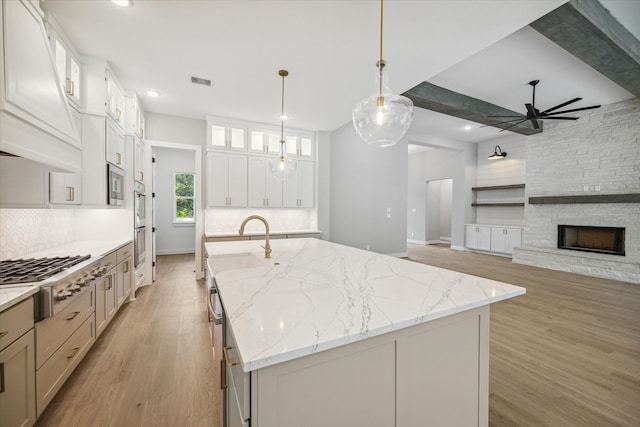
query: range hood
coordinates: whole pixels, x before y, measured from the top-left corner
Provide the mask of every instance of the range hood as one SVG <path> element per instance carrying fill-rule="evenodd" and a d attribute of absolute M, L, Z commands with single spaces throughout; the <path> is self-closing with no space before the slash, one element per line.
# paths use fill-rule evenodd
<path fill-rule="evenodd" d="M 47 35 L 43 23 L 43 12 L 30 0 L 3 0 L 0 14 L 0 152 L 25 158 L 69 172 L 81 173 L 81 144 L 74 126 L 66 95 L 58 77 Z"/>

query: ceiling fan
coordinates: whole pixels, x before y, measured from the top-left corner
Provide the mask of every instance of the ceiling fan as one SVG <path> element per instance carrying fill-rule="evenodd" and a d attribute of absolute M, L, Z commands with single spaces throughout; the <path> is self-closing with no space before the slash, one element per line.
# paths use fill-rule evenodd
<path fill-rule="evenodd" d="M 535 90 L 536 86 L 539 82 L 539 80 L 534 80 L 529 82 L 533 89 L 533 98 L 531 104 L 527 103 L 525 105 L 527 111 L 526 116 L 522 115 L 500 116 L 489 116 L 487 117 L 502 118 L 510 118 L 510 120 L 494 123 L 485 126 L 492 126 L 514 122 L 516 122 L 505 128 L 502 128 L 500 132 L 509 129 L 522 123 L 528 120 L 530 121 L 534 129 L 539 129 L 539 125 L 538 120 L 545 120 L 549 119 L 558 120 L 577 120 L 578 117 L 557 116 L 557 115 L 591 109 L 599 108 L 601 105 L 597 105 L 586 107 L 560 111 L 555 111 L 558 109 L 578 101 L 582 100 L 582 98 L 578 97 L 565 102 L 543 111 L 538 110 L 535 106 Z"/>

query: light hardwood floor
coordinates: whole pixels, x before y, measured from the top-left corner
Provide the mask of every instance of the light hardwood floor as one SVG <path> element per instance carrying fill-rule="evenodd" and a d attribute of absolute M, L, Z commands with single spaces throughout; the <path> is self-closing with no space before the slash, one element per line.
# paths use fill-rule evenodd
<path fill-rule="evenodd" d="M 490 332 L 490 426 L 640 426 L 640 285 L 602 279 L 514 264 L 507 258 L 451 250 L 445 247 L 408 245 L 409 258 L 416 261 L 526 287 L 527 294 L 491 305 Z"/>
<path fill-rule="evenodd" d="M 446 248 L 409 245 L 409 256 L 412 260 L 527 287 L 526 295 L 491 305 L 490 389 L 490 426 L 640 426 L 640 285 L 593 278 L 514 264 L 507 258 L 454 251 Z M 38 422 L 37 426 L 181 426 L 219 426 L 217 368 L 212 358 L 202 283 L 193 278 L 194 259 L 192 255 L 158 257 L 158 280 L 153 286 L 141 288 L 135 302 L 124 306 Z"/>
<path fill-rule="evenodd" d="M 124 305 L 38 421 L 36 426 L 93 427 L 102 426 L 133 427 L 142 426 L 165 427 L 217 426 L 219 422 L 217 404 L 220 400 L 219 389 L 214 380 L 217 370 L 213 360 L 204 295 L 204 283 L 194 279 L 195 255 L 158 256 L 157 279 L 155 285 L 139 288 L 136 301 Z"/>

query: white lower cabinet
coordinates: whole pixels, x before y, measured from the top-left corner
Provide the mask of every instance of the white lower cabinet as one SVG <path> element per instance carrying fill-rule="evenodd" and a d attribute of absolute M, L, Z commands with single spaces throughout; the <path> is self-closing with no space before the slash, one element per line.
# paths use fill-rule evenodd
<path fill-rule="evenodd" d="M 118 309 L 116 289 L 117 285 L 116 258 L 116 254 L 112 253 L 105 257 L 107 265 L 103 264 L 108 270 L 100 279 L 96 284 L 96 309 L 95 313 L 96 321 L 96 338 L 99 337 L 114 316 Z M 111 256 L 113 260 L 109 259 Z"/>
<path fill-rule="evenodd" d="M 522 229 L 518 228 L 502 227 L 491 227 L 491 251 L 509 254 L 513 254 L 513 248 L 521 245 L 522 239 Z"/>
<path fill-rule="evenodd" d="M 489 251 L 491 250 L 491 227 L 487 226 L 470 225 L 466 225 L 465 234 L 466 247 L 470 249 Z"/>
<path fill-rule="evenodd" d="M 465 228 L 465 245 L 469 249 L 506 254 L 513 254 L 513 247 L 519 247 L 522 243 L 522 228 L 513 226 L 480 225 L 472 224 L 467 224 Z"/>
<path fill-rule="evenodd" d="M 117 251 L 117 263 L 116 294 L 117 306 L 118 308 L 122 306 L 131 293 L 133 278 L 133 246 L 129 244 Z"/>
<path fill-rule="evenodd" d="M 267 427 L 271 426 L 288 427 L 345 427 L 356 426 L 379 427 L 410 427 L 426 425 L 486 426 L 488 422 L 489 308 L 487 306 L 443 318 L 248 372 L 243 372 L 235 352 L 235 343 L 228 327 L 225 335 L 226 363 L 226 377 L 221 380 L 226 385 L 226 427 Z"/>

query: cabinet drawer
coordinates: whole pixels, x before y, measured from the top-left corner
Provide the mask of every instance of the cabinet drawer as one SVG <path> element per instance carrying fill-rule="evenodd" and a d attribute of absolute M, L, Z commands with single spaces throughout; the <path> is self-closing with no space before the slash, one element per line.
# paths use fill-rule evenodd
<path fill-rule="evenodd" d="M 104 269 L 106 269 L 105 272 L 111 269 L 116 266 L 117 260 L 117 251 L 113 251 L 104 257 L 101 266 Z"/>
<path fill-rule="evenodd" d="M 94 316 L 89 316 L 85 321 L 36 373 L 36 389 L 37 393 L 36 400 L 37 415 L 40 416 L 46 407 L 85 355 L 95 340 L 94 329 Z"/>
<path fill-rule="evenodd" d="M 238 398 L 238 392 L 232 380 L 228 383 L 226 404 L 227 406 L 227 425 L 230 427 L 249 427 L 249 413 L 242 414 L 242 405 Z M 227 368 L 227 372 L 231 369 Z"/>
<path fill-rule="evenodd" d="M 34 323 L 34 308 L 33 297 L 28 298 L 0 314 L 0 350 L 2 350 L 33 327 Z"/>
<path fill-rule="evenodd" d="M 230 385 L 233 385 L 240 410 L 243 419 L 249 419 L 250 415 L 250 373 L 243 372 L 241 365 L 239 361 L 240 359 L 237 353 L 237 347 L 232 334 L 228 325 L 228 319 L 226 319 L 225 349 L 224 356 L 226 360 L 234 365 L 227 364 L 227 380 Z"/>
<path fill-rule="evenodd" d="M 133 245 L 130 243 L 121 248 L 116 251 L 116 259 L 117 263 L 119 263 L 128 260 L 131 256 L 133 252 Z"/>
<path fill-rule="evenodd" d="M 35 327 L 36 335 L 36 368 L 39 369 L 56 351 L 64 341 L 68 339 L 89 316 L 94 313 L 95 302 L 95 284 L 91 284 L 87 290 L 71 304 L 55 316 L 36 323 Z"/>

